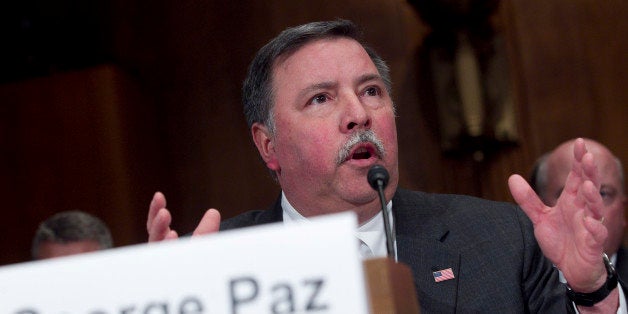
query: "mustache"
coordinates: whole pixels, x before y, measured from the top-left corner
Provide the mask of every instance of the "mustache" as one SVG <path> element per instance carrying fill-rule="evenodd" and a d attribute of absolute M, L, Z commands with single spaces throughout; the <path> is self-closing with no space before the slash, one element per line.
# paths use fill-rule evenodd
<path fill-rule="evenodd" d="M 350 155 L 353 147 L 358 144 L 366 142 L 366 143 L 370 143 L 375 147 L 377 156 L 381 158 L 385 157 L 385 151 L 384 146 L 382 142 L 372 130 L 367 130 L 354 133 L 340 149 L 338 154 L 337 161 L 338 165 L 342 164 Z"/>

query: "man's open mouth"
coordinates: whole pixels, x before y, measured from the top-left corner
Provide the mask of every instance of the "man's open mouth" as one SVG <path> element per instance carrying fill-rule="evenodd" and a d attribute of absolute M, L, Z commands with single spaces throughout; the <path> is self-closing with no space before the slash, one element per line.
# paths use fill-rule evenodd
<path fill-rule="evenodd" d="M 377 157 L 376 149 L 371 143 L 365 142 L 357 145 L 353 148 L 348 157 L 347 160 L 354 159 L 358 160 L 361 159 L 368 159 L 372 157 Z"/>

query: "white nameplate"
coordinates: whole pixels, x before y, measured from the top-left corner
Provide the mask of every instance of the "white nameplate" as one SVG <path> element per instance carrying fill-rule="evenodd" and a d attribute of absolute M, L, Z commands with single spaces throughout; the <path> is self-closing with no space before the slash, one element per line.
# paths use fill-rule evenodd
<path fill-rule="evenodd" d="M 124 247 L 110 250 L 42 261 L 23 263 L 0 267 L 0 313 L 20 314 L 33 313 L 43 314 L 168 313 L 208 314 L 221 313 L 368 313 L 367 301 L 363 270 L 355 236 L 356 220 L 354 213 L 345 213 L 313 219 L 307 223 L 289 225 L 277 224 L 253 227 L 200 237 Z"/>

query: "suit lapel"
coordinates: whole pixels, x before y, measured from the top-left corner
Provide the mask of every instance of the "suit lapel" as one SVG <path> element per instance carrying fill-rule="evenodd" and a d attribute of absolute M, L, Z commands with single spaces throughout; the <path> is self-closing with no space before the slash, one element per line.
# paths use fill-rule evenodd
<path fill-rule="evenodd" d="M 402 238 L 399 241 L 400 249 L 399 254 L 401 262 L 411 266 L 413 271 L 413 275 L 419 298 L 422 307 L 426 309 L 437 309 L 444 312 L 455 312 L 458 286 L 460 263 L 460 253 L 452 251 L 445 245 L 437 241 L 424 239 L 417 240 Z M 454 279 L 444 280 L 437 283 L 435 273 L 443 270 L 451 269 L 454 275 Z M 431 248 L 426 251 L 425 248 Z"/>
<path fill-rule="evenodd" d="M 449 227 L 433 215 L 439 211 L 423 207 L 427 204 L 407 203 L 405 197 L 394 197 L 393 203 L 398 241 L 398 248 L 400 261 L 412 267 L 415 284 L 418 293 L 421 307 L 427 310 L 433 309 L 439 312 L 455 312 L 459 279 L 460 259 L 460 252 L 456 249 L 451 247 L 447 241 Z M 455 278 L 436 282 L 434 272 L 445 270 L 451 268 Z"/>

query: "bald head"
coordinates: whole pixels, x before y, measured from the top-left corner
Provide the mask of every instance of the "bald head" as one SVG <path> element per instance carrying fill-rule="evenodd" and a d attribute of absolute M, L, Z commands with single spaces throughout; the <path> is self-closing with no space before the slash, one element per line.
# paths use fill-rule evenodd
<path fill-rule="evenodd" d="M 625 223 L 624 212 L 626 204 L 626 199 L 622 165 L 620 161 L 609 149 L 599 142 L 589 139 L 585 139 L 586 150 L 593 154 L 598 171 L 600 185 L 600 191 L 604 204 L 603 214 L 605 218 L 605 224 L 609 232 L 609 237 L 605 246 L 605 252 L 610 253 L 616 252 L 622 242 Z M 531 183 L 536 192 L 546 205 L 551 206 L 555 205 L 564 187 L 564 184 L 571 169 L 574 156 L 573 150 L 575 140 L 570 140 L 561 144 L 550 152 L 542 156 L 537 162 L 534 173 L 531 179 Z"/>

